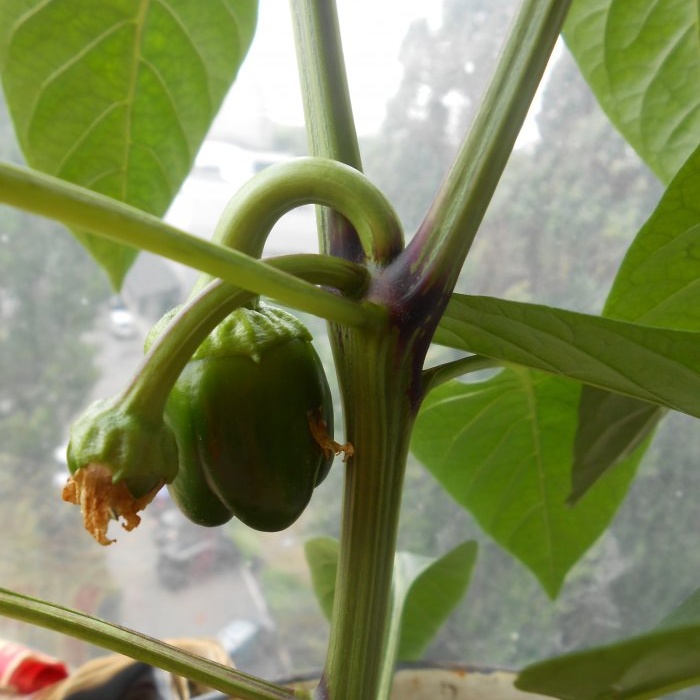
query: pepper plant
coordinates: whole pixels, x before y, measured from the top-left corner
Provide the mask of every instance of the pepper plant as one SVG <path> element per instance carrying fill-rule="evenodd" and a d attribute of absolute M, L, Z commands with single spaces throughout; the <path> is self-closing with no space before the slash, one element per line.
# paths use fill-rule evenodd
<path fill-rule="evenodd" d="M 331 622 L 326 663 L 317 689 L 296 691 L 197 659 L 153 639 L 65 608 L 9 591 L 0 593 L 2 613 L 102 645 L 249 700 L 301 697 L 358 700 L 387 697 L 396 660 L 416 657 L 467 586 L 476 546 L 468 542 L 433 562 L 395 552 L 406 457 L 410 447 L 456 501 L 471 511 L 487 533 L 528 566 L 553 598 L 570 568 L 605 529 L 627 490 L 655 427 L 669 409 L 700 417 L 700 150 L 700 49 L 697 4 L 691 0 L 522 0 L 479 110 L 419 229 L 405 236 L 390 201 L 363 175 L 333 0 L 291 0 L 310 156 L 270 167 L 233 195 L 209 242 L 165 224 L 161 218 L 183 180 L 254 35 L 256 0 L 163 0 L 158 3 L 100 0 L 87 9 L 79 0 L 4 0 L 0 5 L 0 66 L 5 93 L 28 168 L 0 164 L 0 201 L 67 224 L 119 287 L 139 248 L 199 269 L 202 275 L 187 302 L 158 326 L 140 370 L 120 394 L 90 407 L 73 427 L 68 459 L 73 475 L 66 497 L 84 506 L 87 527 L 104 543 L 107 520 L 117 514 L 130 529 L 158 488 L 169 485 L 190 517 L 212 527 L 236 515 L 260 529 L 280 529 L 296 518 L 327 471 L 333 453 L 343 452 L 344 495 L 340 541 L 313 540 L 307 548 L 316 586 Z M 627 251 L 600 317 L 533 304 L 454 293 L 455 284 L 561 32 L 610 120 L 668 189 Z M 517 687 L 562 698 L 649 698 L 700 681 L 700 622 L 693 597 L 648 634 L 533 665 L 519 673 Z M 264 313 L 261 296 L 327 320 L 342 401 L 346 446 L 334 442 L 324 377 L 314 372 L 299 383 L 291 353 L 293 342 L 309 343 L 303 329 L 272 311 L 259 326 L 239 318 Z M 273 337 L 277 398 L 260 376 L 259 408 L 232 425 L 224 424 L 226 403 L 237 399 L 238 381 L 213 397 L 218 379 L 240 349 L 230 350 L 231 336 L 242 336 L 251 363 L 267 359 L 266 333 Z M 283 213 L 310 202 L 318 208 L 319 253 L 264 258 L 265 237 Z M 426 620 L 415 612 L 430 587 L 444 591 L 438 619 Z M 432 367 L 424 362 L 432 343 L 454 349 L 457 358 Z M 257 442 L 216 461 L 245 428 Z M 191 367 L 218 361 L 214 382 Z M 257 451 L 264 441 L 274 445 L 270 456 Z M 267 479 L 253 483 L 261 464 Z"/>

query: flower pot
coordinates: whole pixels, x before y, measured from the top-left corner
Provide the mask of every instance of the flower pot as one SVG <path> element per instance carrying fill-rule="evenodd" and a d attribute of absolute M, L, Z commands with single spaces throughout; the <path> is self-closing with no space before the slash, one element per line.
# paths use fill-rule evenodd
<path fill-rule="evenodd" d="M 544 700 L 545 696 L 528 693 L 515 689 L 513 684 L 516 674 L 507 670 L 449 664 L 417 664 L 413 665 L 403 665 L 396 671 L 391 700 Z M 281 681 L 285 685 L 297 688 L 313 688 L 319 679 L 308 677 Z M 232 700 L 226 696 L 216 693 L 211 693 L 200 697 L 195 700 Z"/>

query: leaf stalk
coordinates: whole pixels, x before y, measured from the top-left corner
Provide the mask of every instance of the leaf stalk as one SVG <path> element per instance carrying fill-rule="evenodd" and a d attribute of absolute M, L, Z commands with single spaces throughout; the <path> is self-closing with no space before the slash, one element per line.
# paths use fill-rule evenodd
<path fill-rule="evenodd" d="M 50 629 L 96 645 L 198 682 L 204 685 L 245 700 L 303 700 L 309 697 L 309 692 L 302 690 L 293 690 L 257 678 L 198 656 L 151 637 L 105 621 L 75 610 L 0 588 L 0 614 L 18 620 Z"/>
<path fill-rule="evenodd" d="M 274 298 L 294 308 L 345 324 L 358 326 L 370 322 L 374 315 L 372 307 L 321 289 L 270 265 L 242 253 L 188 234 L 138 209 L 51 176 L 28 169 L 0 162 L 0 201 L 38 215 L 58 220 L 68 226 L 89 231 L 108 239 L 141 248 L 197 269 L 219 278 L 237 287 Z"/>

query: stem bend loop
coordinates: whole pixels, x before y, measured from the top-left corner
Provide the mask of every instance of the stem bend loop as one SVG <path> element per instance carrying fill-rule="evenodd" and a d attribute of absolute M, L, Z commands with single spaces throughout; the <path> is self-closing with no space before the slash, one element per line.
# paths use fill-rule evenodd
<path fill-rule="evenodd" d="M 368 261 L 382 267 L 394 259 L 403 248 L 403 234 L 398 216 L 384 195 L 360 171 L 332 159 L 304 157 L 271 166 L 250 180 L 232 198 L 222 214 L 212 238 L 214 242 L 236 249 L 254 257 L 260 257 L 267 238 L 275 223 L 286 213 L 299 206 L 314 204 L 330 207 L 349 220 L 357 231 Z M 212 278 L 202 277 L 194 291 L 199 291 Z"/>

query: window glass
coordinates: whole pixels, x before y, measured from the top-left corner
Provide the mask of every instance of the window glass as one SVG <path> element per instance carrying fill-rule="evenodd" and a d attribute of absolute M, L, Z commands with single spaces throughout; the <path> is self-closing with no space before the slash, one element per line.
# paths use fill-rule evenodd
<path fill-rule="evenodd" d="M 102 549 L 83 530 L 79 511 L 61 502 L 60 491 L 66 477 L 65 450 L 70 422 L 93 400 L 119 392 L 141 362 L 146 332 L 165 311 L 184 300 L 197 272 L 149 254 L 141 254 L 117 295 L 88 255 L 61 226 L 6 208 L 0 209 L 0 526 L 4 535 L 0 571 L 1 586 L 79 609 L 158 637 L 215 636 L 243 670 L 279 678 L 321 668 L 328 626 L 315 600 L 303 552 L 303 541 L 316 534 L 338 536 L 343 469 L 339 459 L 301 518 L 289 530 L 274 534 L 257 533 L 236 522 L 209 530 L 189 524 L 162 490 L 135 532 L 111 531 L 118 542 Z M 693 494 L 699 485 L 700 432 L 691 418 L 672 414 L 665 419 L 612 526 L 571 572 L 560 598 L 551 602 L 528 571 L 485 536 L 470 515 L 454 504 L 413 456 L 407 472 L 400 547 L 433 557 L 472 537 L 482 548 L 469 593 L 426 652 L 428 658 L 515 668 L 547 656 L 612 641 L 650 628 L 695 589 L 700 518 Z M 558 306 L 598 313 L 627 246 L 660 197 L 661 186 L 608 123 L 563 46 L 558 49 L 517 148 L 510 161 L 458 285 L 459 291 Z M 383 36 L 363 35 L 362 3 L 339 2 L 365 169 L 396 206 L 409 237 L 416 230 L 474 114 L 515 2 L 445 1 L 444 17 L 416 2 L 392 31 L 386 73 L 370 79 Z M 239 79 L 166 219 L 200 236 L 209 236 L 225 203 L 241 184 L 267 166 L 307 152 L 295 79 L 269 65 L 295 64 L 288 19 L 271 0 L 262 3 L 259 36 Z M 0 635 L 39 648 L 75 666 L 102 651 L 46 631 L 0 617 Z M 316 250 L 314 208 L 304 207 L 285 216 L 271 234 L 266 254 Z M 21 162 L 4 103 L 0 103 L 0 157 Z M 333 384 L 332 358 L 323 321 L 304 316 Z M 428 357 L 432 364 L 448 358 L 448 353 L 435 347 Z M 337 388 L 333 385 L 338 425 L 343 423 Z"/>

